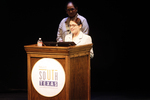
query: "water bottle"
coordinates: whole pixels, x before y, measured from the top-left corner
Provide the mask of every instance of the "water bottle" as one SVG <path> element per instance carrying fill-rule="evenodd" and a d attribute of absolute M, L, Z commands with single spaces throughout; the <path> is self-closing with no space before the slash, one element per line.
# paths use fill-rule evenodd
<path fill-rule="evenodd" d="M 42 41 L 40 37 L 39 40 L 37 42 L 37 46 L 41 46 L 40 47 L 42 46 Z"/>

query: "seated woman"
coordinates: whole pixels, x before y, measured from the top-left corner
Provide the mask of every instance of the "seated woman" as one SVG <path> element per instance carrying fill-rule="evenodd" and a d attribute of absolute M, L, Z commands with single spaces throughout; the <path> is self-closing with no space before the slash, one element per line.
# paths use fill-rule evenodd
<path fill-rule="evenodd" d="M 71 20 L 69 24 L 69 25 L 71 32 L 71 33 L 65 36 L 65 42 L 75 42 L 76 45 L 80 45 L 91 44 L 92 42 L 92 40 L 90 36 L 85 34 L 84 35 L 82 31 L 80 31 L 80 30 L 82 26 L 81 20 L 78 18 L 74 19 L 76 20 Z M 90 50 L 90 57 L 93 58 L 94 57 L 93 48 Z"/>

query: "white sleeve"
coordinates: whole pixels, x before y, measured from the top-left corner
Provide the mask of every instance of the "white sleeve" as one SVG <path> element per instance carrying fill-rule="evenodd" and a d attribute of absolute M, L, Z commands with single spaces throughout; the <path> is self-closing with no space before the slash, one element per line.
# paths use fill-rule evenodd
<path fill-rule="evenodd" d="M 83 33 L 88 35 L 89 33 L 89 26 L 86 19 L 84 19 L 82 23 L 82 27 L 81 30 Z"/>
<path fill-rule="evenodd" d="M 63 42 L 62 36 L 63 32 L 62 31 L 62 27 L 63 21 L 64 19 L 60 22 L 57 33 L 57 39 L 56 37 L 57 42 Z"/>

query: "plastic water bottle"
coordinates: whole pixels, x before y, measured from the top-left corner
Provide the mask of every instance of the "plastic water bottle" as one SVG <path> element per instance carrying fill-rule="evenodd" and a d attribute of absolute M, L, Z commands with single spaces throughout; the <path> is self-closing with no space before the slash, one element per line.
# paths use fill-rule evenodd
<path fill-rule="evenodd" d="M 40 37 L 39 40 L 37 42 L 37 46 L 42 46 L 42 39 Z"/>

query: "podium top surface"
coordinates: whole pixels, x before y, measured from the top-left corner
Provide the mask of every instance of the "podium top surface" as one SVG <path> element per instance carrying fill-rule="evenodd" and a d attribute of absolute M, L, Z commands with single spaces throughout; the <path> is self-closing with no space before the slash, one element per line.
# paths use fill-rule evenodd
<path fill-rule="evenodd" d="M 38 44 L 33 44 L 29 45 L 25 45 L 24 48 L 40 48 L 38 49 L 43 48 L 43 49 L 46 48 L 44 49 L 48 48 L 52 48 L 63 49 L 76 48 L 88 47 L 92 47 L 94 45 L 92 44 L 82 45 L 76 46 L 78 45 L 70 46 L 40 46 L 42 47 L 38 46 L 36 45 Z"/>
<path fill-rule="evenodd" d="M 46 54 L 44 53 L 51 54 L 55 54 L 60 55 L 62 54 L 65 55 L 63 54 L 68 55 L 75 54 L 79 53 L 77 54 L 82 53 L 89 53 L 93 45 L 93 44 L 82 45 L 76 46 L 69 46 L 65 47 L 61 46 L 44 46 L 40 47 L 36 45 L 38 44 L 34 44 L 30 45 L 26 45 L 24 46 L 25 50 L 28 54 L 31 53 L 29 54 L 35 53 L 33 54 L 38 53 L 43 54 L 41 53 Z"/>

